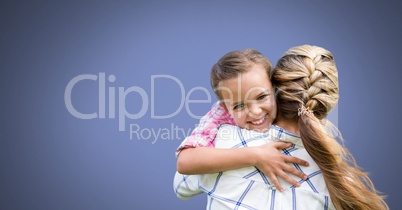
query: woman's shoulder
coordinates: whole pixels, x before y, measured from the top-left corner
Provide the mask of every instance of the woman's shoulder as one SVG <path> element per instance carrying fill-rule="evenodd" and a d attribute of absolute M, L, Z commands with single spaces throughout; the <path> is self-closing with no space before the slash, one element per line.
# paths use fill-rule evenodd
<path fill-rule="evenodd" d="M 300 136 L 287 131 L 280 127 L 273 124 L 267 132 L 258 132 L 251 130 L 243 129 L 237 126 L 225 124 L 226 125 L 222 125 L 218 131 L 215 141 L 215 145 L 221 141 L 233 143 L 231 147 L 236 147 L 237 144 L 242 143 L 243 145 L 254 146 L 258 146 L 264 143 L 272 142 L 277 141 L 285 141 L 290 142 L 299 146 L 303 148 L 303 145 Z M 224 146 L 228 148 L 228 145 Z"/>
<path fill-rule="evenodd" d="M 240 127 L 232 125 L 222 125 L 219 130 L 216 137 L 214 143 L 215 143 L 215 147 L 220 148 L 237 148 L 247 146 L 259 146 L 267 143 L 271 141 L 270 134 L 269 132 L 261 133 L 254 131 L 240 128 Z"/>

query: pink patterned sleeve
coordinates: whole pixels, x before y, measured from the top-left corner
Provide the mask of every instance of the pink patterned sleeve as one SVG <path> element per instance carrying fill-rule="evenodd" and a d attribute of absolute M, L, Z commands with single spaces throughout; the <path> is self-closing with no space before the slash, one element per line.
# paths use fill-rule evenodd
<path fill-rule="evenodd" d="M 200 119 L 200 123 L 198 125 L 193 131 L 190 136 L 185 139 L 176 150 L 176 157 L 182 149 L 186 148 L 203 147 L 214 147 L 214 140 L 217 134 L 218 130 L 221 125 L 226 124 L 237 125 L 232 117 L 226 110 L 221 103 L 218 102 L 207 114 Z"/>

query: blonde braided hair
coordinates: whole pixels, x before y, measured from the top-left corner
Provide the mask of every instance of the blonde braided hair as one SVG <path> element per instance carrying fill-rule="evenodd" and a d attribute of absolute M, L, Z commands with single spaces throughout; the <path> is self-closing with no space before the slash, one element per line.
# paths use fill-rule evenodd
<path fill-rule="evenodd" d="M 294 120 L 298 122 L 301 137 L 304 145 L 307 151 L 320 168 L 323 175 L 332 201 L 336 209 L 371 210 L 376 210 L 389 209 L 383 198 L 378 192 L 369 178 L 366 173 L 361 170 L 356 163 L 353 157 L 346 148 L 339 143 L 329 131 L 331 129 L 337 131 L 336 127 L 325 119 L 329 112 L 336 106 L 339 96 L 339 87 L 337 70 L 333 56 L 328 50 L 316 46 L 304 45 L 291 48 L 280 58 L 271 76 L 273 85 L 277 91 L 278 118 L 282 118 Z M 342 138 L 338 130 L 338 136 L 342 141 Z"/>

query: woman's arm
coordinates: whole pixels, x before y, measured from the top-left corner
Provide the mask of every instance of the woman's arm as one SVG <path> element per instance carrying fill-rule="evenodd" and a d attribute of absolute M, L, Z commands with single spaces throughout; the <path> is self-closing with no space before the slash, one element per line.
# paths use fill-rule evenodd
<path fill-rule="evenodd" d="M 179 199 L 186 200 L 196 195 L 203 193 L 203 192 L 199 187 L 199 180 L 198 175 L 186 175 L 180 174 L 176 172 L 174 177 L 173 188 L 176 195 Z"/>

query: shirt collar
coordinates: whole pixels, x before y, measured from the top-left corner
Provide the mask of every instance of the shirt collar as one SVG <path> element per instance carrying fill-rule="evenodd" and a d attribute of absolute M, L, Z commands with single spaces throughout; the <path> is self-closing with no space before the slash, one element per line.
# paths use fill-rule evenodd
<path fill-rule="evenodd" d="M 297 145 L 301 147 L 304 147 L 302 142 L 301 137 L 293 133 L 287 131 L 283 129 L 283 128 L 276 125 L 271 125 L 269 132 L 269 136 L 273 138 L 271 139 L 275 141 L 281 140 L 282 141 L 290 142 Z"/>

